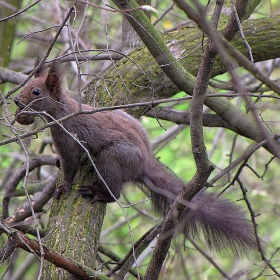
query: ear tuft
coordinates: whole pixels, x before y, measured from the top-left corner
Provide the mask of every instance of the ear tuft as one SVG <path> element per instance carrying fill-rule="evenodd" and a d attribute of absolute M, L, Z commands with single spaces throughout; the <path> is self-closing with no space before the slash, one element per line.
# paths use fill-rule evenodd
<path fill-rule="evenodd" d="M 53 61 L 50 67 L 46 81 L 46 86 L 50 92 L 50 96 L 54 99 L 58 101 L 59 101 L 60 97 L 61 88 L 62 72 L 58 61 Z"/>
<path fill-rule="evenodd" d="M 46 68 L 44 64 L 39 68 L 38 68 L 34 75 L 35 77 L 39 77 L 44 75 L 45 74 Z M 43 57 L 42 55 L 42 51 L 40 50 L 38 50 L 37 56 L 36 58 L 34 67 L 37 67 L 38 63 L 39 64 Z"/>

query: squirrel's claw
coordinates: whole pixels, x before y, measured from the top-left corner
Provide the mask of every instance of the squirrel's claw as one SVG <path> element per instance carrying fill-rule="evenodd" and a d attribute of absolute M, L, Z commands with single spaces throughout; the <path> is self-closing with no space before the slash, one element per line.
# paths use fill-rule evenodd
<path fill-rule="evenodd" d="M 71 187 L 67 182 L 64 182 L 64 183 L 58 186 L 52 197 L 56 199 L 59 199 L 64 192 L 68 195 L 70 193 Z"/>

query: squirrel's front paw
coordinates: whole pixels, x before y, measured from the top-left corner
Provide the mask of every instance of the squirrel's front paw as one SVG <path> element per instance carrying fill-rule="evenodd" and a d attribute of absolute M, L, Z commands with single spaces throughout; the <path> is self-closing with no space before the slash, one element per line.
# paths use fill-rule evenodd
<path fill-rule="evenodd" d="M 58 199 L 61 197 L 62 193 L 66 192 L 64 193 L 68 194 L 69 194 L 69 193 L 71 189 L 71 185 L 67 184 L 69 183 L 64 182 L 64 183 L 58 186 L 54 194 L 53 193 L 53 198 Z"/>

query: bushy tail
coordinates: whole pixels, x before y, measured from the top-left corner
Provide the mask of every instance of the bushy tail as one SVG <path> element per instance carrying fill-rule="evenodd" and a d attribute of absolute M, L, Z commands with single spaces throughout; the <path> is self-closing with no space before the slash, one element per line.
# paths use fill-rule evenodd
<path fill-rule="evenodd" d="M 182 221 L 184 226 L 184 235 L 195 240 L 200 238 L 200 232 L 202 232 L 205 241 L 209 247 L 219 252 L 223 250 L 229 251 L 237 255 L 247 254 L 249 251 L 257 249 L 255 238 L 252 226 L 246 218 L 243 210 L 228 200 L 216 197 L 200 192 L 188 203 L 188 207 L 183 215 Z M 184 183 L 173 174 L 167 171 L 163 165 L 155 159 L 149 161 L 149 165 L 146 171 L 146 175 L 143 179 L 144 183 L 151 191 L 151 198 L 154 209 L 160 214 L 165 215 L 168 211 L 169 207 L 173 202 L 183 187 Z"/>
<path fill-rule="evenodd" d="M 225 250 L 231 252 L 236 255 L 248 254 L 251 250 L 257 250 L 256 241 L 252 226 L 245 216 L 245 212 L 239 207 L 228 200 L 216 197 L 200 192 L 192 199 L 190 204 L 183 216 L 183 222 L 185 230 L 185 235 L 190 237 L 195 240 L 199 238 L 197 232 L 202 231 L 205 241 L 210 248 L 215 250 L 218 252 Z"/>
<path fill-rule="evenodd" d="M 170 206 L 174 201 L 181 190 L 184 184 L 180 179 L 170 172 L 164 165 L 159 162 L 154 158 L 147 161 L 147 165 L 143 179 L 144 184 L 149 188 L 153 207 L 156 212 L 161 215 L 166 215 L 168 211 Z"/>

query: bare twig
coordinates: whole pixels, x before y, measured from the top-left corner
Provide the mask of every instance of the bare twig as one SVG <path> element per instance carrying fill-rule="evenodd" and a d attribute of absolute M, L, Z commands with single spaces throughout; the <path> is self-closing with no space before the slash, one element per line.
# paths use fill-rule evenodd
<path fill-rule="evenodd" d="M 198 246 L 198 244 L 193 240 L 189 239 L 190 243 L 206 258 L 209 262 L 210 263 L 222 274 L 225 279 L 232 279 L 220 266 L 216 263 L 214 259 Z"/>
<path fill-rule="evenodd" d="M 211 184 L 214 184 L 224 176 L 230 172 L 231 170 L 237 166 L 242 162 L 250 157 L 254 152 L 267 143 L 267 140 L 264 140 L 246 149 L 243 154 L 230 164 L 218 174 L 208 182 Z"/>
<path fill-rule="evenodd" d="M 0 19 L 0 22 L 5 21 L 7 21 L 17 16 L 22 13 L 23 13 L 32 7 L 36 5 L 40 2 L 42 1 L 40 0 L 38 0 L 36 1 L 25 8 L 21 10 L 10 16 L 3 18 Z"/>

